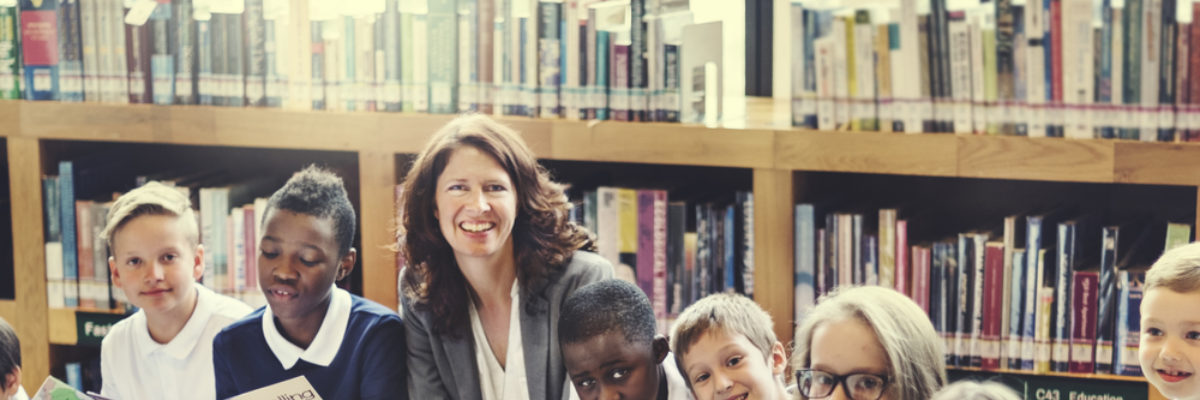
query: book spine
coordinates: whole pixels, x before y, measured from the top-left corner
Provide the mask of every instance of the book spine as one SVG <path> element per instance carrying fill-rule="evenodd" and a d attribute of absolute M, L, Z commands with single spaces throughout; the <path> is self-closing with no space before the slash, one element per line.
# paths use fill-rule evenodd
<path fill-rule="evenodd" d="M 79 13 L 81 36 L 82 86 L 83 100 L 97 102 L 102 100 L 101 96 L 99 74 L 99 63 L 97 19 L 98 15 L 97 5 L 98 1 L 92 0 L 84 0 L 79 3 Z"/>
<path fill-rule="evenodd" d="M 91 213 L 93 202 L 84 200 L 76 200 L 74 205 L 76 218 L 74 222 L 76 233 L 76 251 L 78 267 L 77 276 L 80 288 L 78 301 L 80 307 L 93 309 L 97 308 L 97 302 L 92 289 L 95 285 L 94 279 L 95 275 L 92 230 L 93 217 Z"/>
<path fill-rule="evenodd" d="M 752 192 L 737 192 L 736 203 L 739 221 L 736 233 L 736 246 L 738 246 L 738 269 L 740 273 L 739 281 L 741 284 L 739 288 L 740 293 L 752 298 L 755 294 L 754 231 L 754 198 Z"/>
<path fill-rule="evenodd" d="M 931 295 L 934 286 L 931 282 L 932 274 L 932 262 L 931 249 L 926 246 L 912 246 L 914 279 L 913 290 L 913 297 L 917 304 L 928 314 L 932 316 Z"/>
<path fill-rule="evenodd" d="M 1009 268 L 1011 272 L 1009 278 L 1011 291 L 1009 296 L 1010 300 L 1003 305 L 1009 309 L 1009 324 L 1007 333 L 1007 364 L 1005 368 L 1016 370 L 1023 369 L 1025 355 L 1022 348 L 1024 331 L 1022 325 L 1025 308 L 1025 288 L 1026 280 L 1024 275 L 1025 249 L 1013 249 Z"/>
<path fill-rule="evenodd" d="M 1174 106 L 1176 95 L 1176 49 L 1177 41 L 1176 0 L 1161 0 L 1161 15 L 1160 38 L 1159 78 L 1157 83 L 1159 87 L 1158 105 L 1155 114 L 1157 133 L 1157 140 L 1161 142 L 1175 142 L 1174 117 Z"/>
<path fill-rule="evenodd" d="M 77 307 L 79 298 L 77 281 L 79 277 L 77 247 L 76 217 L 75 213 L 74 164 L 70 161 L 60 161 L 58 165 L 59 183 L 59 204 L 62 244 L 63 275 L 65 291 L 65 307 Z"/>
<path fill-rule="evenodd" d="M 266 85 L 268 76 L 267 77 L 266 23 L 264 16 L 264 0 L 245 0 L 245 10 L 242 27 L 244 31 L 244 67 L 245 78 L 244 102 L 246 106 L 255 107 L 267 107 Z"/>
<path fill-rule="evenodd" d="M 58 26 L 59 32 L 59 68 L 60 100 L 67 102 L 82 102 L 84 98 L 82 47 L 80 12 L 79 0 L 61 0 L 58 11 L 59 22 Z"/>
<path fill-rule="evenodd" d="M 244 107 L 246 103 L 246 69 L 247 51 L 245 39 L 246 35 L 244 28 L 244 19 L 242 14 L 227 14 L 225 27 L 227 30 L 225 50 L 227 55 L 226 62 L 227 68 L 226 73 L 227 105 L 233 107 Z M 256 87 L 256 94 L 261 91 Z M 262 82 L 259 79 L 256 83 Z"/>
<path fill-rule="evenodd" d="M 1140 306 L 1143 296 L 1143 284 L 1145 277 L 1145 272 L 1125 271 L 1119 271 L 1120 277 L 1120 290 L 1118 316 L 1118 328 L 1116 346 L 1121 346 L 1117 352 L 1113 367 L 1118 374 L 1130 376 L 1143 376 L 1138 357 L 1140 341 Z"/>
<path fill-rule="evenodd" d="M 197 67 L 197 24 L 193 17 L 193 0 L 174 0 L 172 7 L 174 13 L 173 22 L 175 29 L 175 65 L 174 77 L 175 103 L 184 105 L 197 104 L 197 79 L 196 75 Z"/>
<path fill-rule="evenodd" d="M 630 48 L 628 44 L 618 43 L 614 42 L 611 47 L 610 83 L 609 90 L 609 107 L 611 111 L 613 119 L 617 121 L 630 121 L 630 111 L 628 108 L 629 82 L 629 70 Z"/>
<path fill-rule="evenodd" d="M 876 30 L 874 36 L 874 56 L 876 60 L 873 72 L 876 85 L 876 97 L 875 101 L 877 130 L 885 132 L 893 132 L 893 84 L 891 78 L 892 61 L 891 57 L 893 46 L 898 49 L 898 40 L 893 41 L 891 32 L 894 28 L 898 33 L 898 25 L 885 23 L 874 26 Z"/>
<path fill-rule="evenodd" d="M 917 297 L 912 295 L 913 291 L 916 286 L 917 277 L 911 259 L 912 255 L 908 246 L 907 227 L 907 220 L 903 220 L 897 219 L 894 225 L 894 232 L 895 240 L 893 245 L 895 249 L 895 290 L 912 297 L 915 301 Z"/>
<path fill-rule="evenodd" d="M 18 19 L 19 9 L 14 5 L 0 6 L 0 99 L 17 99 L 21 98 L 20 71 L 20 42 L 18 34 Z"/>
<path fill-rule="evenodd" d="M 58 14 L 59 2 L 55 0 L 45 0 L 36 3 L 31 0 L 24 0 L 20 3 L 20 14 L 18 19 L 20 24 L 20 42 L 21 48 L 20 57 L 24 70 L 24 100 L 52 100 L 56 101 L 60 99 L 59 60 L 59 43 Z"/>
<path fill-rule="evenodd" d="M 1118 296 L 1117 283 L 1118 274 L 1116 269 L 1117 243 L 1119 236 L 1119 228 L 1114 226 L 1103 228 L 1102 233 L 1100 266 L 1098 288 L 1098 298 L 1095 336 L 1096 342 L 1095 357 L 1095 373 L 1108 374 L 1114 373 L 1113 365 L 1114 355 L 1114 342 L 1116 330 L 1116 320 Z"/>
<path fill-rule="evenodd" d="M 1072 276 L 1071 266 L 1073 262 L 1075 237 L 1075 225 L 1069 222 L 1058 224 L 1057 228 L 1056 269 L 1054 273 L 1055 307 L 1052 340 L 1052 371 L 1061 372 L 1069 372 L 1070 354 L 1070 328 Z"/>
<path fill-rule="evenodd" d="M 326 45 L 323 36 L 324 25 L 327 21 L 310 21 L 310 41 L 308 57 L 311 61 L 311 79 L 309 85 L 310 90 L 308 92 L 312 102 L 311 108 L 314 110 L 325 110 L 327 106 L 325 85 L 326 79 Z"/>
<path fill-rule="evenodd" d="M 538 85 L 540 111 L 539 115 L 543 117 L 557 117 L 562 115 L 562 111 L 560 99 L 562 54 L 561 32 L 563 3 L 540 1 L 538 5 L 538 41 L 537 45 L 539 62 Z"/>
<path fill-rule="evenodd" d="M 143 27 L 150 31 L 150 72 L 152 100 L 154 104 L 169 105 L 175 101 L 175 57 L 173 50 L 174 33 L 171 18 L 173 14 L 171 4 L 168 0 L 158 2 L 148 21 L 148 27 Z"/>
<path fill-rule="evenodd" d="M 1200 49 L 1191 49 L 1189 53 L 1189 105 L 1186 120 L 1189 128 L 1184 138 L 1185 141 L 1200 141 Z M 1190 33 L 1190 43 L 1194 45 L 1200 45 L 1200 4 L 1192 3 L 1192 21 Z"/>
<path fill-rule="evenodd" d="M 655 260 L 658 250 L 655 245 L 658 222 L 656 216 L 655 194 L 650 190 L 635 190 L 636 201 L 634 205 L 636 215 L 634 223 L 636 230 L 634 239 L 637 243 L 632 252 L 636 253 L 635 278 L 637 284 L 650 300 L 655 313 L 656 320 L 660 319 L 659 312 L 659 307 L 666 304 L 656 303 L 657 297 L 655 279 Z"/>
<path fill-rule="evenodd" d="M 1004 281 L 1008 281 L 1004 275 L 1004 256 L 1005 248 L 1002 242 L 987 243 L 984 256 L 984 272 L 975 287 L 983 290 L 982 325 L 980 336 L 981 367 L 986 370 L 995 370 L 1002 367 L 1001 358 L 1002 349 L 1001 344 L 1003 336 L 1007 332 L 1002 332 L 1001 328 L 1005 305 L 1003 301 L 1003 291 Z"/>
<path fill-rule="evenodd" d="M 140 26 L 125 24 L 126 50 L 127 83 L 129 103 L 140 103 L 144 104 L 152 102 L 152 89 L 150 77 L 150 63 L 151 47 L 149 35 L 149 31 L 146 26 Z"/>
<path fill-rule="evenodd" d="M 1093 271 L 1075 271 L 1073 275 L 1072 301 L 1071 346 L 1070 373 L 1091 373 L 1095 372 L 1094 355 L 1094 346 L 1096 342 L 1096 309 L 1098 282 L 1098 273 Z"/>
<path fill-rule="evenodd" d="M 212 44 L 214 40 L 212 28 L 213 23 L 210 13 L 208 19 L 199 19 L 195 20 L 196 28 L 196 84 L 197 104 L 204 105 L 215 105 L 215 84 L 214 67 L 215 55 Z"/>
<path fill-rule="evenodd" d="M 813 204 L 796 204 L 794 208 L 794 241 L 793 249 L 795 253 L 794 266 L 794 306 L 795 320 L 802 321 L 805 314 L 815 305 L 816 293 L 816 245 L 815 210 Z"/>

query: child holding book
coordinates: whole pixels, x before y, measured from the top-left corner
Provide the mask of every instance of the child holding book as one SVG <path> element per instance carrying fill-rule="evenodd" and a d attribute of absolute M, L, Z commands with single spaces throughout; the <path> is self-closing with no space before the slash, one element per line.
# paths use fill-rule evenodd
<path fill-rule="evenodd" d="M 650 301 L 638 287 L 625 281 L 610 279 L 589 284 L 579 289 L 564 302 L 560 316 L 558 336 L 567 373 L 580 399 L 587 400 L 620 398 L 626 399 L 691 400 L 692 396 L 669 352 L 667 338 L 655 334 L 656 322 Z"/>
<path fill-rule="evenodd" d="M 177 397 L 213 398 L 212 341 L 218 331 L 252 311 L 246 304 L 214 292 L 196 283 L 205 271 L 204 249 L 200 244 L 196 216 L 187 197 L 177 189 L 155 182 L 150 182 L 119 197 L 113 204 L 102 235 L 110 250 L 109 265 L 113 285 L 124 292 L 130 303 L 139 308 L 137 312 L 114 325 L 102 342 L 101 351 L 102 395 L 123 400 Z"/>
<path fill-rule="evenodd" d="M 308 381 L 320 397 L 326 399 L 406 399 L 404 330 L 400 316 L 385 307 L 335 287 L 334 283 L 348 276 L 356 261 L 356 251 L 351 246 L 355 228 L 355 214 L 340 178 L 328 171 L 314 167 L 308 167 L 292 176 L 288 182 L 270 197 L 263 221 L 258 260 L 258 280 L 268 304 L 219 332 L 213 343 L 215 354 L 210 368 L 216 369 L 216 396 L 223 399 L 301 376 Z"/>
<path fill-rule="evenodd" d="M 785 350 L 774 334 L 772 318 L 757 304 L 744 296 L 728 293 L 711 294 L 688 307 L 677 318 L 670 338 L 678 365 L 695 397 L 700 400 L 719 399 L 789 399 L 784 386 L 784 374 L 787 364 Z"/>
<path fill-rule="evenodd" d="M 1166 252 L 1152 265 L 1146 275 L 1141 306 L 1141 330 L 1139 352 L 1139 360 L 1143 374 L 1162 394 L 1171 399 L 1200 399 L 1200 378 L 1195 377 L 1200 359 L 1200 302 L 1200 243 L 1191 243 Z"/>
<path fill-rule="evenodd" d="M 20 343 L 15 331 L 4 319 L 0 317 L 0 379 L 0 399 L 15 400 L 28 400 L 28 397 L 21 384 L 21 358 Z"/>
<path fill-rule="evenodd" d="M 796 376 L 797 390 L 802 399 L 836 397 L 838 389 L 848 398 L 859 400 L 896 399 L 930 399 L 947 382 L 943 346 L 929 319 L 919 307 L 907 297 L 889 288 L 868 286 L 864 287 L 842 287 L 823 297 L 801 323 L 796 333 L 792 363 Z"/>

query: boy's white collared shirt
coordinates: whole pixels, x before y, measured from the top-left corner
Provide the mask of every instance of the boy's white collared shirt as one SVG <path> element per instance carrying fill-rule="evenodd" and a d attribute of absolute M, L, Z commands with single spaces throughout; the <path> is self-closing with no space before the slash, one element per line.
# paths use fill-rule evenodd
<path fill-rule="evenodd" d="M 352 306 L 352 300 L 350 294 L 341 288 L 333 287 L 331 291 L 331 299 L 325 316 L 314 339 L 307 349 L 302 349 L 289 341 L 279 332 L 274 323 L 273 314 L 268 304 L 264 310 L 261 323 L 264 337 L 270 349 L 285 370 L 291 369 L 301 359 L 313 364 L 325 367 L 329 366 L 335 358 L 342 343 L 347 328 Z"/>
<path fill-rule="evenodd" d="M 194 284 L 198 299 L 194 310 L 182 329 L 169 343 L 159 344 L 150 337 L 145 311 L 141 310 L 115 325 L 103 341 L 101 358 L 103 386 L 102 395 L 123 400 L 167 398 L 181 396 L 200 398 L 215 398 L 215 382 L 212 359 L 212 340 L 222 328 L 252 312 L 250 307 L 239 301 L 213 292 L 200 284 Z"/>

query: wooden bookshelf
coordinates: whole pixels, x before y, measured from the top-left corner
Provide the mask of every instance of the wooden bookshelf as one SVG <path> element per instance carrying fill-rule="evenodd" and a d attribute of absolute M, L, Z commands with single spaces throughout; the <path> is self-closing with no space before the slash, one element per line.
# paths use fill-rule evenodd
<path fill-rule="evenodd" d="M 614 163 L 639 163 L 752 169 L 755 204 L 755 263 L 756 299 L 773 316 L 779 338 L 788 343 L 792 336 L 792 231 L 795 172 L 837 172 L 957 178 L 1005 179 L 1062 182 L 1162 184 L 1194 187 L 1200 195 L 1200 144 L 1189 144 L 936 134 L 916 135 L 870 132 L 824 132 L 792 129 L 788 124 L 786 102 L 750 98 L 747 102 L 748 117 L 713 127 L 690 124 L 636 123 L 558 120 L 505 117 L 496 118 L 521 132 L 534 152 L 544 159 Z M 43 140 L 92 141 L 280 149 L 348 151 L 358 154 L 360 192 L 362 281 L 364 296 L 393 308 L 397 305 L 395 259 L 388 245 L 393 242 L 393 187 L 400 177 L 395 156 L 419 152 L 430 135 L 455 116 L 394 113 L 356 113 L 183 106 L 126 105 L 15 101 L 0 101 L 0 137 L 7 137 L 14 232 L 42 232 L 41 168 Z M 48 347 L 52 343 L 67 343 L 60 311 L 47 310 L 42 239 L 39 235 L 14 234 L 16 302 L 0 302 L 0 314 L 16 322 L 26 356 L 26 387 L 35 387 L 49 371 Z M 1196 226 L 1200 227 L 1200 207 L 1198 203 Z"/>

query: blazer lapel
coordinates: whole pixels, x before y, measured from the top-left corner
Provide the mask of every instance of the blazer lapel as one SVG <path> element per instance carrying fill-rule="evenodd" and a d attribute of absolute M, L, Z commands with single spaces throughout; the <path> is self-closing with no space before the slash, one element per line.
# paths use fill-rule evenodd
<path fill-rule="evenodd" d="M 519 299 L 519 318 L 521 326 L 526 368 L 526 376 L 530 399 L 547 399 L 547 387 L 546 376 L 548 369 L 549 322 L 545 314 L 541 313 L 531 316 L 525 309 L 528 296 L 522 295 Z"/>
<path fill-rule="evenodd" d="M 481 400 L 480 383 L 473 344 L 468 335 L 455 338 L 443 336 L 442 346 L 453 378 L 442 383 L 452 386 L 451 390 L 455 390 L 457 399 L 466 400 Z"/>

